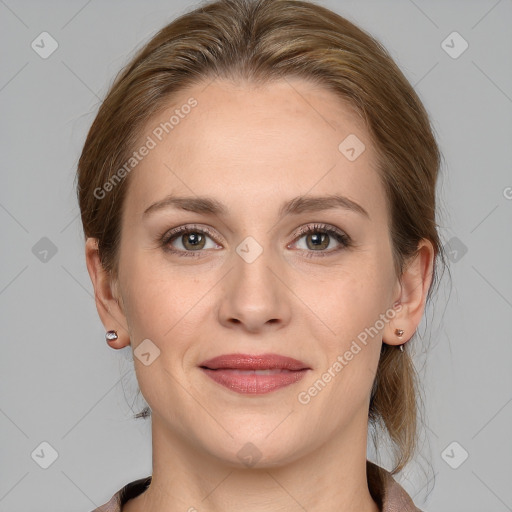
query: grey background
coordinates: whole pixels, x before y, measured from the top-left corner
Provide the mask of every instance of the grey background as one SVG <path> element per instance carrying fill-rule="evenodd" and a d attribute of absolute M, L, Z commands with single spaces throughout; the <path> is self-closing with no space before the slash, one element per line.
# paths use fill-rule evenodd
<path fill-rule="evenodd" d="M 112 351 L 104 342 L 104 331 L 94 306 L 93 289 L 86 269 L 78 208 L 73 183 L 77 160 L 88 129 L 112 79 L 131 54 L 165 24 L 195 4 L 182 1 L 26 1 L 0 0 L 2 185 L 0 189 L 0 221 L 2 228 L 2 260 L 0 280 L 1 327 L 0 386 L 0 511 L 87 512 L 109 500 L 113 493 L 130 481 L 151 474 L 150 422 L 130 418 L 145 405 L 138 391 L 130 353 Z M 431 116 L 445 158 L 439 185 L 441 236 L 450 246 L 452 283 L 446 277 L 434 307 L 430 305 L 419 333 L 426 333 L 423 351 L 417 341 L 417 362 L 423 381 L 426 423 L 420 457 L 397 477 L 424 512 L 512 511 L 512 441 L 512 374 L 511 370 L 512 256 L 512 64 L 512 0 L 446 1 L 327 1 L 322 3 L 355 22 L 383 42 L 417 90 Z M 49 32 L 60 46 L 44 60 L 30 46 L 43 30 Z M 457 59 L 449 56 L 440 44 L 455 30 L 470 44 Z M 34 461 L 44 440 L 59 454 L 56 460 L 45 470 Z M 39 252 L 53 244 L 56 254 Z M 447 43 L 460 50 L 460 40 Z M 470 455 L 461 465 L 463 449 Z"/>

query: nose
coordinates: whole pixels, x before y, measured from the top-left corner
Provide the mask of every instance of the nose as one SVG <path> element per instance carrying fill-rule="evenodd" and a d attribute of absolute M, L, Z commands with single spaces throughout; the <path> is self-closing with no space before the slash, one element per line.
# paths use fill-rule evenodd
<path fill-rule="evenodd" d="M 233 261 L 234 269 L 227 274 L 223 289 L 223 293 L 219 310 L 219 320 L 222 325 L 231 328 L 237 327 L 252 333 L 281 329 L 289 323 L 291 316 L 291 294 L 286 285 L 286 275 L 282 267 L 282 263 L 270 257 L 269 251 L 264 250 L 253 262 L 247 261 L 238 254 L 234 254 Z"/>

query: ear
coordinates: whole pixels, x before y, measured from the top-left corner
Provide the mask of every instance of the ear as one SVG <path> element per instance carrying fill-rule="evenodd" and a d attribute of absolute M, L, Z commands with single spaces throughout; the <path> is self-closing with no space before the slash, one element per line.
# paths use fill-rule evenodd
<path fill-rule="evenodd" d="M 383 331 L 383 342 L 392 345 L 400 345 L 409 341 L 415 332 L 423 316 L 427 295 L 432 279 L 435 252 L 432 244 L 428 239 L 423 239 L 419 242 L 416 254 L 408 261 L 405 269 L 399 279 L 399 293 L 394 299 L 395 304 L 399 302 L 399 306 L 394 308 L 396 312 L 394 317 L 386 325 Z M 399 338 L 395 332 L 396 328 L 403 330 L 404 334 Z"/>
<path fill-rule="evenodd" d="M 109 341 L 109 345 L 113 348 L 120 349 L 130 344 L 129 336 L 126 319 L 122 306 L 120 306 L 117 294 L 117 283 L 113 282 L 110 274 L 105 271 L 101 263 L 98 250 L 97 239 L 90 237 L 86 241 L 85 248 L 87 269 L 94 287 L 96 307 L 101 320 L 106 330 L 116 330 L 118 335 L 117 340 Z"/>

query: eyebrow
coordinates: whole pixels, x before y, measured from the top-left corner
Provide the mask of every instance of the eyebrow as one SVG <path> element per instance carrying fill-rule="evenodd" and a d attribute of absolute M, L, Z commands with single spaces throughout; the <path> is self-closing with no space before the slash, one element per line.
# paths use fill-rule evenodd
<path fill-rule="evenodd" d="M 309 196 L 311 197 L 299 196 L 294 198 L 283 203 L 279 210 L 278 215 L 281 218 L 287 215 L 321 211 L 338 208 L 357 213 L 370 219 L 368 212 L 359 204 L 346 197 L 341 195 L 334 194 L 325 196 Z M 165 208 L 173 208 L 198 213 L 220 215 L 227 215 L 228 209 L 220 202 L 213 198 L 203 196 L 187 197 L 181 197 L 169 195 L 146 208 L 143 215 L 145 217 L 150 214 Z"/>

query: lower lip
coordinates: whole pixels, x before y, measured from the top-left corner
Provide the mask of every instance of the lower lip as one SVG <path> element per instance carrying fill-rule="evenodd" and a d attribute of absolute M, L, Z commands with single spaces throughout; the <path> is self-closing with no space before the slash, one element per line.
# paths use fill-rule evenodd
<path fill-rule="evenodd" d="M 265 394 L 298 382 L 304 377 L 308 369 L 292 371 L 283 370 L 279 373 L 269 374 L 265 375 L 252 373 L 248 373 L 244 371 L 232 369 L 219 369 L 215 370 L 204 368 L 200 369 L 213 380 L 235 392 L 243 394 Z"/>

